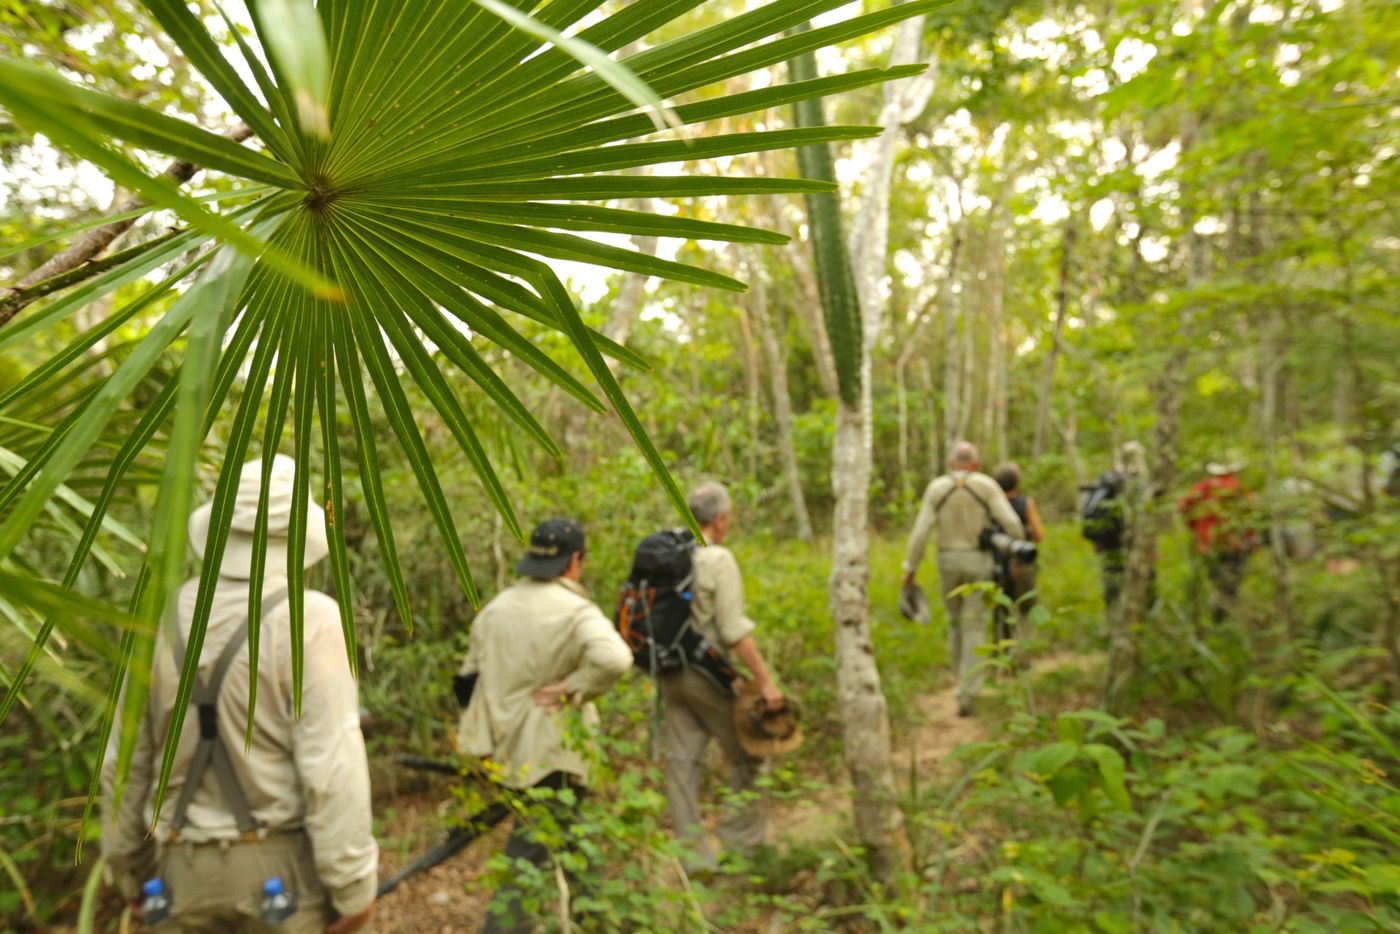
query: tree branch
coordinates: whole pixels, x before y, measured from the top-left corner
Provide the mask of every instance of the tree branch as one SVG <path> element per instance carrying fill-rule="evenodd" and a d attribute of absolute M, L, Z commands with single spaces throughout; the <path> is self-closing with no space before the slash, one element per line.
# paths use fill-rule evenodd
<path fill-rule="evenodd" d="M 0 301 L 0 328 L 8 323 L 17 313 L 37 299 L 101 272 L 110 263 L 94 262 L 95 258 L 133 225 L 136 219 L 130 218 L 102 226 L 89 231 L 79 240 L 49 259 L 10 288 L 11 294 Z M 202 168 L 194 163 L 178 160 L 171 163 L 164 172 L 164 176 L 180 185 L 190 179 Z M 234 142 L 241 142 L 252 136 L 252 130 L 248 125 L 240 123 L 222 135 Z M 145 201 L 136 195 L 123 200 L 110 214 L 126 213 L 146 205 Z M 112 259 L 128 254 L 116 254 Z"/>

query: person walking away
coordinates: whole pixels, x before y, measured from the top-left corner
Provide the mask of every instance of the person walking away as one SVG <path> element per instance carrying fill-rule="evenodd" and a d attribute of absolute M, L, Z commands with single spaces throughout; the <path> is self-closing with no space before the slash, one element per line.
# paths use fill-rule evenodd
<path fill-rule="evenodd" d="M 979 471 L 980 457 L 975 446 L 963 440 L 954 445 L 948 461 L 949 472 L 933 480 L 926 489 L 909 541 L 907 555 L 903 567 L 905 588 L 913 585 L 930 536 L 938 526 L 938 571 L 947 614 L 949 657 L 958 681 L 956 692 L 959 716 L 971 716 L 985 673 L 976 651 L 987 639 L 986 602 L 980 593 L 954 595 L 958 588 L 971 584 L 994 581 L 994 556 L 980 547 L 981 532 L 994 522 L 1013 538 L 1024 540 L 1026 531 L 997 481 Z"/>
<path fill-rule="evenodd" d="M 1100 563 L 1103 600 L 1106 613 L 1112 614 L 1121 593 L 1126 566 L 1124 483 L 1124 475 L 1117 470 L 1110 469 L 1102 473 L 1094 485 L 1087 488 L 1082 509 L 1082 534 L 1093 546 Z"/>
<path fill-rule="evenodd" d="M 1005 557 L 998 556 L 1000 576 L 1007 596 L 1014 602 L 1017 625 L 1015 632 L 998 630 L 997 639 L 1013 638 L 1023 645 L 1034 637 L 1034 628 L 1029 615 L 1036 603 L 1036 596 L 1026 596 L 1036 590 L 1038 572 L 1037 563 L 1009 555 Z M 1006 462 L 995 468 L 992 475 L 1005 494 L 1009 503 L 1022 523 L 1027 540 L 1038 545 L 1044 540 L 1044 531 L 1036 501 L 1021 489 L 1021 471 L 1014 462 Z M 1008 614 L 1002 613 L 1000 618 L 1005 619 Z"/>
<path fill-rule="evenodd" d="M 1249 519 L 1251 494 L 1241 484 L 1239 474 L 1243 467 L 1240 463 L 1211 463 L 1206 466 L 1207 476 L 1193 485 L 1187 495 L 1179 500 L 1179 508 L 1191 532 L 1197 555 L 1212 586 L 1212 616 L 1217 625 L 1234 611 L 1239 590 L 1243 581 L 1248 556 L 1257 546 L 1259 538 Z"/>
<path fill-rule="evenodd" d="M 715 832 L 726 850 L 747 855 L 766 842 L 767 804 L 760 795 L 749 795 L 766 761 L 745 751 L 738 734 L 734 716 L 735 694 L 689 666 L 676 671 L 658 674 L 656 685 L 664 703 L 663 726 L 667 796 L 673 827 L 678 836 L 693 847 L 698 870 L 714 870 L 720 852 L 705 830 L 699 805 L 706 751 L 711 740 L 717 742 L 729 765 L 729 791 L 750 800 L 725 805 Z M 731 497 L 721 484 L 710 482 L 694 488 L 687 501 L 706 543 L 694 550 L 690 626 L 711 645 L 719 647 L 749 671 L 755 689 L 769 711 L 781 710 L 787 703 L 774 681 L 754 637 L 755 623 L 746 616 L 742 575 L 733 553 L 723 545 L 734 524 Z"/>
<path fill-rule="evenodd" d="M 371 831 L 370 783 L 357 697 L 335 600 L 319 592 L 305 591 L 302 622 L 305 665 L 300 716 L 293 715 L 292 654 L 287 568 L 296 467 L 292 459 L 279 455 L 272 461 L 267 494 L 267 536 L 257 669 L 250 673 L 247 633 L 253 537 L 262 485 L 262 462 L 248 462 L 241 471 L 225 554 L 217 569 L 206 564 L 200 575 L 218 575 L 192 699 L 176 749 L 165 805 L 150 835 L 154 795 L 164 739 L 171 721 L 200 580 L 189 580 L 179 590 L 158 636 L 148 692 L 124 794 L 114 803 L 115 767 L 121 732 L 114 729 L 103 769 L 104 809 L 103 849 L 119 889 L 131 900 L 145 881 L 169 899 L 169 915 L 161 930 L 193 932 L 248 932 L 274 930 L 261 919 L 266 884 L 279 879 L 286 916 L 276 931 L 341 934 L 366 928 L 373 913 L 379 852 Z M 313 504 L 308 515 L 304 562 L 308 567 L 328 555 L 324 513 Z M 196 509 L 189 521 L 191 546 L 202 560 L 211 523 L 211 503 Z M 258 685 L 251 740 L 245 747 L 242 730 L 249 703 L 250 675 Z"/>
<path fill-rule="evenodd" d="M 522 578 L 485 605 L 472 622 L 468 651 L 457 675 L 469 697 L 459 722 L 458 747 L 464 755 L 489 761 L 488 767 L 499 784 L 512 790 L 549 789 L 556 793 L 544 799 L 553 823 L 567 835 L 590 781 L 587 757 L 576 739 L 565 734 L 564 706 L 578 708 L 585 730 L 597 731 L 600 719 L 592 701 L 612 686 L 632 664 L 631 652 L 580 582 L 587 548 L 583 528 L 573 519 L 558 517 L 546 520 L 533 530 L 527 552 L 516 568 Z M 536 920 L 524 909 L 520 888 L 508 882 L 493 895 L 482 932 L 529 932 Z M 551 865 L 552 854 L 531 823 L 518 818 L 505 847 L 505 856 L 544 868 Z"/>

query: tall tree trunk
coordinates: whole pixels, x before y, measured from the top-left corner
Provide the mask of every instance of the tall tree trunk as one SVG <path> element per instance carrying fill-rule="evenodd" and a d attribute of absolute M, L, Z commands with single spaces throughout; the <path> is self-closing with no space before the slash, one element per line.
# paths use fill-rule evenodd
<path fill-rule="evenodd" d="M 961 374 L 963 365 L 963 355 L 959 349 L 959 299 L 953 287 L 957 281 L 957 275 L 950 275 L 949 282 L 950 299 L 945 307 L 944 320 L 943 363 L 943 408 L 944 424 L 942 457 L 937 460 L 941 462 L 964 432 L 962 425 L 963 417 Z"/>
<path fill-rule="evenodd" d="M 926 459 L 923 474 L 928 475 L 936 472 L 937 466 L 945 459 L 940 449 L 940 424 L 935 400 L 936 392 L 932 367 L 926 355 L 918 358 L 919 371 L 925 408 L 925 429 Z"/>
<path fill-rule="evenodd" d="M 899 426 L 899 470 L 901 494 L 907 502 L 914 493 L 911 484 L 910 443 L 912 431 L 908 408 L 908 366 L 916 358 L 926 364 L 922 351 L 924 335 L 936 312 L 945 309 L 951 292 L 950 276 L 945 276 L 935 297 L 935 307 L 931 310 L 926 306 L 921 311 L 912 332 L 903 340 L 895 365 Z M 960 251 L 960 240 L 956 235 L 950 249 L 949 269 L 950 273 L 956 270 Z M 922 476 L 926 471 L 920 469 L 917 475 Z"/>
<path fill-rule="evenodd" d="M 975 279 L 965 276 L 959 306 L 961 320 L 960 351 L 958 357 L 960 398 L 958 405 L 958 415 L 953 440 L 966 439 L 971 425 L 976 388 L 973 381 L 976 346 L 975 326 L 978 319 L 971 311 L 966 300 L 966 295 L 970 285 Z M 978 264 L 974 261 L 970 266 L 975 270 Z"/>
<path fill-rule="evenodd" d="M 902 355 L 897 359 L 895 371 L 897 404 L 898 434 L 898 470 L 900 494 L 904 501 L 910 500 L 914 494 L 910 479 L 909 451 L 910 445 L 910 433 L 908 395 L 906 371 L 907 367 Z"/>
<path fill-rule="evenodd" d="M 747 416 L 748 442 L 745 460 L 750 481 L 756 485 L 759 481 L 759 469 L 758 458 L 760 445 L 761 377 L 758 350 L 748 309 L 742 303 L 737 309 L 745 351 L 744 360 L 747 394 Z"/>
<path fill-rule="evenodd" d="M 632 324 L 638 319 L 645 300 L 645 287 L 650 277 L 629 272 L 624 277 L 617 296 L 610 308 L 608 319 L 603 328 L 604 335 L 619 343 L 626 343 Z M 648 256 L 655 256 L 658 249 L 658 238 L 636 235 L 631 237 L 632 242 L 639 252 Z M 641 199 L 633 202 L 631 206 L 633 210 L 644 211 L 649 210 L 651 199 Z M 609 367 L 616 371 L 617 363 L 609 358 Z"/>
<path fill-rule="evenodd" d="M 830 398 L 838 396 L 838 389 L 833 350 L 821 313 L 822 301 L 820 289 L 810 259 L 794 235 L 788 249 L 795 278 L 802 293 L 802 299 L 793 304 L 799 321 L 812 352 L 819 383 L 824 393 Z"/>
<path fill-rule="evenodd" d="M 751 262 L 751 303 L 767 363 L 780 451 L 798 538 L 807 543 L 813 539 L 813 530 L 805 499 L 794 441 L 792 405 L 786 370 L 787 360 L 769 310 L 767 284 L 761 262 Z"/>
<path fill-rule="evenodd" d="M 1078 406 L 1072 402 L 1069 411 L 1062 423 L 1055 417 L 1053 409 L 1049 417 L 1060 436 L 1078 486 L 1087 484 L 1088 474 L 1077 441 Z"/>
<path fill-rule="evenodd" d="M 1004 244 L 999 236 L 995 244 L 993 270 L 993 306 L 996 323 L 992 337 L 995 350 L 996 389 L 993 413 L 994 423 L 993 437 L 996 448 L 998 461 L 1008 460 L 1010 456 L 1007 434 L 1007 426 L 1009 415 L 1009 354 L 1007 346 L 1007 330 L 1004 311 L 1005 288 Z"/>
<path fill-rule="evenodd" d="M 878 338 L 883 311 L 879 288 L 887 264 L 888 200 L 896 143 L 903 123 L 922 111 L 932 91 L 932 76 L 928 74 L 885 86 L 880 125 L 885 129 L 876 141 L 864 181 L 864 197 L 849 243 L 860 246 L 855 256 L 841 235 L 839 204 L 833 195 L 813 195 L 807 201 L 822 299 L 834 351 L 840 396 L 833 441 L 832 476 L 834 496 L 832 568 L 829 593 L 835 632 L 837 677 L 842 716 L 846 764 L 851 777 L 856 829 L 877 878 L 890 881 L 903 861 L 900 833 L 903 819 L 896 803 L 888 709 L 881 685 L 868 619 L 868 503 L 872 470 L 871 427 L 871 352 Z M 834 182 L 836 175 L 829 145 L 808 146 L 798 152 L 799 164 L 805 176 Z M 924 18 L 918 17 L 900 24 L 890 64 L 912 62 L 917 58 Z M 797 123 L 805 127 L 824 124 L 818 100 L 796 104 Z M 792 78 L 802 80 L 816 77 L 815 57 L 809 53 L 792 62 Z M 836 339 L 853 332 L 855 341 Z"/>
<path fill-rule="evenodd" d="M 1072 250 L 1076 235 L 1073 223 L 1066 221 L 1062 237 L 1056 303 L 1056 314 L 1053 326 L 1051 347 L 1047 355 L 1042 376 L 1034 438 L 1032 448 L 1032 458 L 1036 459 L 1044 454 L 1048 437 L 1055 371 L 1062 346 L 1063 334 L 1067 314 Z"/>
<path fill-rule="evenodd" d="M 842 713 L 844 758 L 853 786 L 854 821 L 859 838 L 867 847 L 875 875 L 889 879 L 900 864 L 899 836 L 902 820 L 895 802 L 888 709 L 877 666 L 868 621 L 869 546 L 868 535 L 868 501 L 871 465 L 865 444 L 866 431 L 862 406 L 841 402 L 837 410 L 832 457 L 832 480 L 834 496 L 832 569 L 829 585 L 829 599 L 834 623 L 838 690 Z"/>

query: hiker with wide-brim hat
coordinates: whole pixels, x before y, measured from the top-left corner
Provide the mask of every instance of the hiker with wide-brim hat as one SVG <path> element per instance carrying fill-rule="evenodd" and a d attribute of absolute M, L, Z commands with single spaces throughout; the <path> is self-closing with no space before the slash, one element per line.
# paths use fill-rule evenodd
<path fill-rule="evenodd" d="M 359 725 L 359 704 L 335 601 L 323 593 L 304 591 L 302 616 L 304 671 L 299 707 L 293 691 L 291 609 L 286 591 L 297 466 L 289 457 L 274 457 L 267 476 L 267 531 L 256 671 L 251 671 L 248 616 L 253 543 L 264 479 L 261 460 L 245 464 L 240 474 L 225 551 L 218 567 L 202 569 L 212 599 L 193 694 L 177 747 L 166 798 L 153 834 L 148 834 L 164 736 L 173 712 L 200 584 L 198 577 L 181 586 L 163 623 L 126 788 L 117 811 L 111 806 L 118 730 L 104 764 L 104 852 L 120 889 L 129 899 L 158 889 L 170 902 L 169 931 L 246 930 L 258 925 L 267 886 L 277 886 L 291 907 L 278 930 L 340 934 L 364 928 L 373 912 L 379 851 L 372 835 L 368 764 Z M 308 567 L 328 555 L 323 513 L 311 506 L 302 561 Z M 203 559 L 213 512 L 208 504 L 195 510 L 189 521 L 192 549 Z M 258 689 L 247 743 L 243 734 L 250 701 L 250 681 Z"/>

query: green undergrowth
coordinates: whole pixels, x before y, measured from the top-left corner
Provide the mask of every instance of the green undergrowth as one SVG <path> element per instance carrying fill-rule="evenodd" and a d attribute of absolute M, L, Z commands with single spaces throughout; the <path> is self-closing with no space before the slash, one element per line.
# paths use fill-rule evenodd
<path fill-rule="evenodd" d="M 782 819 L 794 802 L 828 801 L 845 810 L 839 717 L 826 604 L 827 548 L 751 535 L 735 540 L 762 646 L 787 690 L 802 703 L 808 742 L 799 756 L 781 763 L 767 783 L 776 807 L 771 847 L 703 879 L 684 873 L 687 855 L 665 830 L 664 783 L 648 749 L 651 692 L 644 678 L 630 677 L 602 703 L 610 735 L 605 779 L 586 803 L 575 835 L 589 855 L 567 857 L 583 882 L 573 907 L 584 930 L 655 929 L 741 931 L 1379 931 L 1400 926 L 1400 790 L 1396 786 L 1400 718 L 1374 686 L 1346 679 L 1376 653 L 1359 648 L 1317 650 L 1279 675 L 1263 728 L 1216 708 L 1186 705 L 1174 716 L 1112 717 L 1097 709 L 1105 673 L 1097 565 L 1072 526 L 1054 526 L 1043 549 L 1042 603 L 1050 614 L 1027 653 L 1034 662 L 1026 673 L 999 662 L 977 718 L 984 739 L 957 747 L 932 774 L 900 776 L 898 793 L 912 854 L 909 869 L 888 885 L 871 879 L 848 819 L 839 816 L 819 833 L 788 836 Z M 903 543 L 892 537 L 871 542 L 871 623 L 897 747 L 917 726 L 917 698 L 948 684 L 941 609 L 926 628 L 902 621 L 893 610 Z M 490 880 L 512 873 L 534 879 L 534 903 L 556 927 L 558 879 L 492 858 Z M 1182 543 L 1166 541 L 1160 581 L 1184 603 L 1192 570 Z M 1238 638 L 1225 631 L 1199 633 L 1203 645 Z M 1250 588 L 1262 588 L 1263 562 L 1252 568 Z M 1144 638 L 1148 655 L 1170 629 Z M 922 580 L 932 594 L 935 582 L 927 564 Z M 1212 677 L 1236 677 L 1227 666 Z"/>

